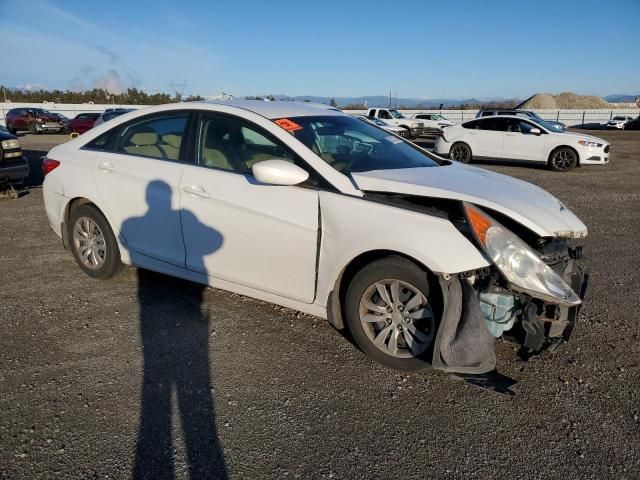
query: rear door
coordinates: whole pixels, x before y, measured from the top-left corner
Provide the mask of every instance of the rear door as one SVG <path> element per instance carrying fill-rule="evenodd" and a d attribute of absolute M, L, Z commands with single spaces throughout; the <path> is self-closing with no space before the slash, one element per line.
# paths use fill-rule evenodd
<path fill-rule="evenodd" d="M 496 158 L 502 158 L 502 154 L 504 135 L 503 126 L 506 131 L 506 123 L 504 118 L 500 118 L 495 116 L 483 118 L 471 122 L 471 127 L 468 132 L 473 156 L 479 157 Z"/>
<path fill-rule="evenodd" d="M 183 111 L 174 111 L 155 114 L 136 119 L 111 131 L 115 138 L 108 138 L 111 148 L 96 153 L 93 162 L 93 176 L 100 198 L 100 207 L 104 209 L 116 234 L 128 250 L 134 264 L 143 263 L 145 256 L 180 267 L 185 265 L 185 252 L 182 236 L 179 208 L 179 186 L 183 168 L 180 152 L 190 113 Z"/>
<path fill-rule="evenodd" d="M 269 159 L 278 158 L 293 162 L 309 170 L 285 145 L 255 124 L 239 117 L 211 112 L 202 112 L 198 121 L 194 152 L 197 164 L 185 165 L 180 185 L 182 223 L 186 253 L 186 268 L 225 281 L 308 303 L 313 301 L 315 294 L 315 272 L 318 243 L 318 225 L 319 199 L 318 190 L 313 185 L 283 186 L 261 184 L 252 176 L 251 168 L 255 163 Z"/>
<path fill-rule="evenodd" d="M 503 152 L 503 157 L 509 159 L 535 161 L 547 161 L 542 158 L 546 136 L 544 132 L 539 135 L 532 134 L 531 131 L 534 127 L 540 130 L 538 126 L 526 120 L 517 118 L 509 118 L 507 130 L 504 135 Z"/>

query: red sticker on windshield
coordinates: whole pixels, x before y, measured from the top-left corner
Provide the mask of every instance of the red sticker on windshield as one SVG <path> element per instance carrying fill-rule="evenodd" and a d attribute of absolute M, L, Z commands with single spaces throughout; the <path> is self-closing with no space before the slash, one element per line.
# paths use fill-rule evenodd
<path fill-rule="evenodd" d="M 288 119 L 284 118 L 276 120 L 275 119 L 275 123 L 285 130 L 291 132 L 298 131 L 296 130 L 301 130 L 303 127 L 292 121 Z"/>

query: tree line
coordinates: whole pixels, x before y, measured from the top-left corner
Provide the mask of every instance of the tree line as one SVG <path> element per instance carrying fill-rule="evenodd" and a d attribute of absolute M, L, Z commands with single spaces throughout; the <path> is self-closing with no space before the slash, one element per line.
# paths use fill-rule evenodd
<path fill-rule="evenodd" d="M 0 85 L 0 101 L 32 103 L 52 102 L 57 103 L 80 104 L 84 103 L 107 104 L 154 105 L 183 101 L 191 101 L 204 100 L 204 96 L 192 95 L 182 98 L 180 94 L 172 96 L 166 93 L 156 93 L 150 94 L 135 88 L 130 88 L 118 94 L 111 93 L 106 90 L 98 88 L 81 92 L 56 90 L 41 90 L 27 91 L 8 88 Z"/>

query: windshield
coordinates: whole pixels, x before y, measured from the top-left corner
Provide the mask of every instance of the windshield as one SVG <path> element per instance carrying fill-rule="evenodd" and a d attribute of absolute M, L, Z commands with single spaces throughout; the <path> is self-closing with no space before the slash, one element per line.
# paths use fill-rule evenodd
<path fill-rule="evenodd" d="M 617 116 L 613 117 L 613 120 L 626 120 L 626 118 L 621 116 Z"/>
<path fill-rule="evenodd" d="M 366 171 L 439 166 L 437 162 L 420 149 L 380 128 L 345 115 L 297 117 L 288 119 L 296 127 L 289 129 L 294 136 L 331 166 L 343 173 L 359 172 Z"/>
<path fill-rule="evenodd" d="M 394 109 L 390 109 L 389 112 L 394 118 L 404 118 L 404 117 L 401 112 L 398 111 Z"/>
<path fill-rule="evenodd" d="M 542 126 L 548 130 L 552 132 L 558 132 L 558 128 L 557 127 L 553 125 L 548 123 L 539 117 L 538 117 L 534 119 L 531 119 L 536 123 Z"/>

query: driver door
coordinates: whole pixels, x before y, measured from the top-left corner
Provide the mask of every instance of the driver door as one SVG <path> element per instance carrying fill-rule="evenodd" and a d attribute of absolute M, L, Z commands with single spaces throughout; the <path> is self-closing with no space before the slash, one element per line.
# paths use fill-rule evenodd
<path fill-rule="evenodd" d="M 510 159 L 536 161 L 547 160 L 542 158 L 542 154 L 545 142 L 545 134 L 537 135 L 530 133 L 531 129 L 540 127 L 522 119 L 508 118 L 509 125 L 504 135 L 503 150 L 503 158 Z"/>

